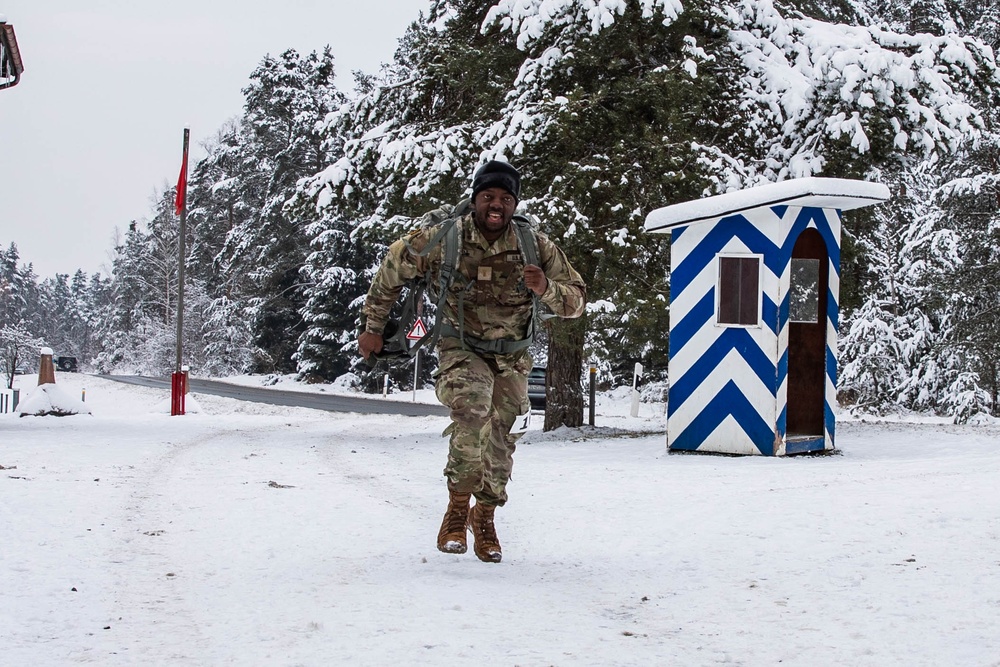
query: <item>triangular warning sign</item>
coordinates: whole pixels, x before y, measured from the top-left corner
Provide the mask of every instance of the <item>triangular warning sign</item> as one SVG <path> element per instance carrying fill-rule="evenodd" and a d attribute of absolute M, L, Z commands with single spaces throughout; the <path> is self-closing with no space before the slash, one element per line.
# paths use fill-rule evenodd
<path fill-rule="evenodd" d="M 426 335 L 427 331 L 422 319 L 418 318 L 406 336 L 407 339 L 416 341 L 422 338 Z"/>

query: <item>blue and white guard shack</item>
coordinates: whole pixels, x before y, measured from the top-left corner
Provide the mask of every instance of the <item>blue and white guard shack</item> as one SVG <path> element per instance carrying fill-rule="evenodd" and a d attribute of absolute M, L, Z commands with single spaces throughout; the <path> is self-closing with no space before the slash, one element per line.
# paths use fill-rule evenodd
<path fill-rule="evenodd" d="M 646 217 L 645 231 L 671 234 L 671 282 L 667 442 L 669 450 L 776 456 L 834 449 L 840 264 L 841 212 L 888 200 L 889 188 L 879 183 L 829 178 L 805 178 L 770 184 L 657 209 Z"/>

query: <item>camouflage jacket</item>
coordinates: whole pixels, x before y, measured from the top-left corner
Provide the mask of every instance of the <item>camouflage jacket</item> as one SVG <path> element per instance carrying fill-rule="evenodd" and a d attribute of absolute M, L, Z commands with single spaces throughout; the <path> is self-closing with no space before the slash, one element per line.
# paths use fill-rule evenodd
<path fill-rule="evenodd" d="M 461 247 L 456 271 L 443 312 L 443 323 L 459 330 L 458 310 L 461 302 L 464 315 L 462 325 L 465 334 L 483 340 L 521 340 L 526 337 L 532 316 L 532 293 L 524 284 L 524 262 L 512 223 L 501 238 L 491 243 L 482 236 L 469 213 L 458 220 Z M 391 245 L 374 279 L 362 309 L 365 319 L 365 331 L 382 334 L 391 309 L 406 282 L 430 271 L 432 284 L 436 284 L 442 260 L 442 243 L 423 256 L 413 253 L 422 251 L 441 226 L 420 227 Z M 572 318 L 582 315 L 586 301 L 586 289 L 580 274 L 571 266 L 563 252 L 546 235 L 536 232 L 539 260 L 548 280 L 548 287 L 540 299 L 556 316 Z"/>

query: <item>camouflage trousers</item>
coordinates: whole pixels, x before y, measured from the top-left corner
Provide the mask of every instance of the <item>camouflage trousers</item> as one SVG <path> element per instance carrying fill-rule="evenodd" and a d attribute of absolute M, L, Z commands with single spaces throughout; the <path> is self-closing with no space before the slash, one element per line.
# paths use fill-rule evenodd
<path fill-rule="evenodd" d="M 480 503 L 502 506 L 507 501 L 506 487 L 511 475 L 515 445 L 521 434 L 511 435 L 510 430 L 516 418 L 530 409 L 527 393 L 527 375 L 532 366 L 532 359 L 526 351 L 508 355 L 483 355 L 456 347 L 458 340 L 444 339 L 439 348 L 439 368 L 436 374 L 436 394 L 441 403 L 450 408 L 451 424 L 442 434 L 450 436 L 448 461 L 444 471 L 450 491 L 472 493 Z"/>

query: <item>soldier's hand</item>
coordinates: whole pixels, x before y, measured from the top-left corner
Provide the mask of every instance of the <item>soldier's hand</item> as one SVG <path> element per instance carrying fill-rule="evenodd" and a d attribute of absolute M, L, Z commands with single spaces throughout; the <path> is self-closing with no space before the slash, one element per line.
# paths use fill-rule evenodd
<path fill-rule="evenodd" d="M 547 278 L 543 270 L 539 267 L 535 265 L 526 265 L 524 271 L 524 279 L 526 287 L 531 290 L 536 294 L 540 296 L 546 291 L 548 284 Z"/>
<path fill-rule="evenodd" d="M 368 332 L 362 332 L 358 339 L 359 351 L 362 357 L 367 361 L 372 353 L 378 354 L 383 349 L 384 341 L 382 335 Z"/>

